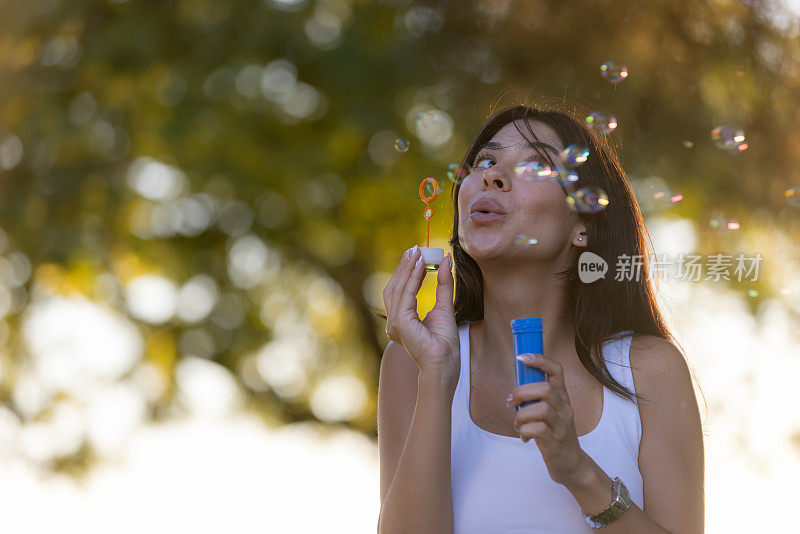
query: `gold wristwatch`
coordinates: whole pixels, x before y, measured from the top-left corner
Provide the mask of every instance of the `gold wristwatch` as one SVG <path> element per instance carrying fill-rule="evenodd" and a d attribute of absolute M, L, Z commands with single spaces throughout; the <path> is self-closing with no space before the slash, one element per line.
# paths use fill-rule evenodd
<path fill-rule="evenodd" d="M 612 482 L 613 500 L 610 506 L 603 510 L 590 516 L 584 512 L 584 517 L 587 523 L 593 528 L 599 528 L 607 525 L 621 516 L 631 506 L 631 497 L 626 487 L 619 477 L 615 477 Z"/>

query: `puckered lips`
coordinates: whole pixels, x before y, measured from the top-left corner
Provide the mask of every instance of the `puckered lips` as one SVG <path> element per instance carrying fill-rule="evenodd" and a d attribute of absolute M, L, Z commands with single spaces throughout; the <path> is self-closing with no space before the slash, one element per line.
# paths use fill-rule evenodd
<path fill-rule="evenodd" d="M 470 207 L 470 220 L 481 223 L 484 222 L 490 222 L 501 219 L 506 213 L 502 205 L 497 201 L 489 197 L 482 197 L 473 202 Z"/>

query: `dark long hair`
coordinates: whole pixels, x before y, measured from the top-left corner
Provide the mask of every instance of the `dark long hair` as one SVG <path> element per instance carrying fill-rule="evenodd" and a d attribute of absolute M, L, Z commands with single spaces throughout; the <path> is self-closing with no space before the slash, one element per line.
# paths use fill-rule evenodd
<path fill-rule="evenodd" d="M 576 144 L 589 148 L 589 158 L 577 168 L 579 187 L 596 186 L 606 192 L 609 202 L 605 209 L 595 214 L 578 214 L 586 222 L 588 242 L 584 250 L 597 254 L 609 263 L 609 273 L 592 283 L 582 283 L 578 278 L 578 247 L 574 247 L 574 260 L 569 268 L 556 275 L 566 281 L 568 310 L 572 313 L 576 331 L 575 346 L 579 359 L 588 372 L 609 389 L 629 400 L 644 398 L 615 380 L 601 357 L 594 359 L 591 354 L 601 355 L 604 343 L 627 334 L 657 336 L 677 345 L 660 312 L 650 280 L 647 244 L 649 237 L 642 214 L 612 147 L 605 137 L 601 138 L 568 112 L 555 109 L 556 105 L 538 106 L 515 105 L 496 112 L 487 119 L 475 137 L 459 168 L 460 176 L 464 176 L 482 146 L 507 124 L 513 123 L 522 136 L 532 142 L 539 141 L 528 121 L 539 121 L 553 128 L 565 146 Z M 461 248 L 458 232 L 458 199 L 460 180 L 453 182 L 452 195 L 454 218 L 450 241 L 455 268 L 454 309 L 456 324 L 483 320 L 483 276 L 478 264 Z M 613 270 L 616 259 L 624 255 L 642 258 L 639 275 L 616 280 Z M 541 154 L 555 169 L 556 163 L 545 151 Z M 569 191 L 563 180 L 558 180 L 567 195 Z M 525 132 L 515 121 L 521 119 Z"/>

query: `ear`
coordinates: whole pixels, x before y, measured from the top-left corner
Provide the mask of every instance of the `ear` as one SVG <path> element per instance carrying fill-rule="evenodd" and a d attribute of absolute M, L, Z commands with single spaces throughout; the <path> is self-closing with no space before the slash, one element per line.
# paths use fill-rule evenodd
<path fill-rule="evenodd" d="M 574 246 L 583 248 L 587 246 L 588 242 L 588 234 L 587 229 L 585 223 L 581 222 L 575 227 L 575 233 L 573 237 L 572 242 Z"/>

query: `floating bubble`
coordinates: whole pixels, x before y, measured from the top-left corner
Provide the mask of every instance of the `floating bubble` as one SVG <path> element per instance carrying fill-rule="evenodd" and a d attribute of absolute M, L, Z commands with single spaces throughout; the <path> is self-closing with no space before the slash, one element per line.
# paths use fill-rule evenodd
<path fill-rule="evenodd" d="M 422 144 L 430 148 L 436 148 L 441 147 L 447 143 L 452 137 L 454 129 L 453 121 L 449 114 L 440 109 L 415 106 L 413 109 L 409 110 L 406 116 L 406 125 L 417 137 Z"/>
<path fill-rule="evenodd" d="M 740 224 L 737 220 L 728 218 L 724 216 L 719 214 L 714 214 L 709 220 L 709 224 L 711 227 L 719 232 L 725 232 L 738 230 L 740 228 Z"/>
<path fill-rule="evenodd" d="M 448 167 L 447 176 L 450 180 L 456 184 L 460 184 L 463 180 L 470 172 L 466 169 L 461 167 L 456 163 L 451 163 Z"/>
<path fill-rule="evenodd" d="M 566 199 L 571 208 L 578 213 L 597 213 L 605 209 L 609 202 L 608 196 L 601 188 L 594 186 L 588 186 L 579 189 L 567 195 Z"/>
<path fill-rule="evenodd" d="M 791 187 L 784 190 L 784 195 L 785 199 L 789 205 L 800 209 L 800 188 L 796 187 Z"/>
<path fill-rule="evenodd" d="M 408 151 L 409 147 L 409 142 L 406 140 L 401 138 L 397 138 L 399 139 L 396 139 L 394 145 L 394 149 L 398 152 L 404 153 Z"/>
<path fill-rule="evenodd" d="M 734 152 L 746 150 L 749 146 L 745 142 L 745 133 L 743 129 L 736 126 L 723 125 L 713 128 L 710 133 L 711 138 L 717 147 L 723 150 Z"/>
<path fill-rule="evenodd" d="M 613 115 L 604 113 L 599 111 L 596 111 L 589 114 L 585 119 L 587 125 L 601 135 L 606 135 L 614 131 L 618 125 L 617 118 Z"/>
<path fill-rule="evenodd" d="M 515 236 L 515 242 L 514 240 L 515 245 L 520 246 L 524 248 L 527 248 L 538 243 L 538 238 L 528 236 L 524 234 L 520 233 Z"/>
<path fill-rule="evenodd" d="M 562 162 L 569 168 L 573 168 L 583 164 L 587 159 L 590 153 L 589 149 L 578 144 L 571 144 L 561 152 L 559 156 Z"/>
<path fill-rule="evenodd" d="M 662 200 L 668 200 L 670 204 L 674 204 L 682 200 L 683 200 L 683 195 L 679 193 L 674 193 L 667 189 L 663 189 L 658 191 L 653 194 L 653 199 L 657 201 Z"/>
<path fill-rule="evenodd" d="M 686 148 L 693 148 L 695 143 L 689 140 L 685 140 L 683 141 L 682 142 L 682 146 Z"/>
<path fill-rule="evenodd" d="M 437 117 L 433 112 L 429 111 L 420 111 L 417 115 L 416 124 L 418 129 L 428 130 L 436 127 Z"/>
<path fill-rule="evenodd" d="M 544 180 L 550 177 L 552 173 L 552 171 L 549 165 L 536 161 L 522 161 L 516 165 L 514 170 L 517 177 L 527 181 L 534 182 Z"/>
<path fill-rule="evenodd" d="M 570 187 L 578 181 L 579 177 L 576 170 L 567 168 L 562 166 L 555 171 L 553 171 L 553 174 L 558 180 L 563 187 Z"/>
<path fill-rule="evenodd" d="M 573 184 L 578 181 L 579 177 L 577 173 L 577 171 L 573 170 L 566 170 L 563 175 L 567 184 Z"/>
<path fill-rule="evenodd" d="M 628 77 L 628 70 L 626 66 L 617 64 L 609 61 L 602 64 L 600 68 L 603 78 L 611 84 L 616 84 L 624 80 Z"/>
<path fill-rule="evenodd" d="M 458 170 L 459 165 L 456 163 L 452 163 L 448 165 L 448 168 L 447 175 L 450 180 L 455 180 L 456 171 Z"/>

